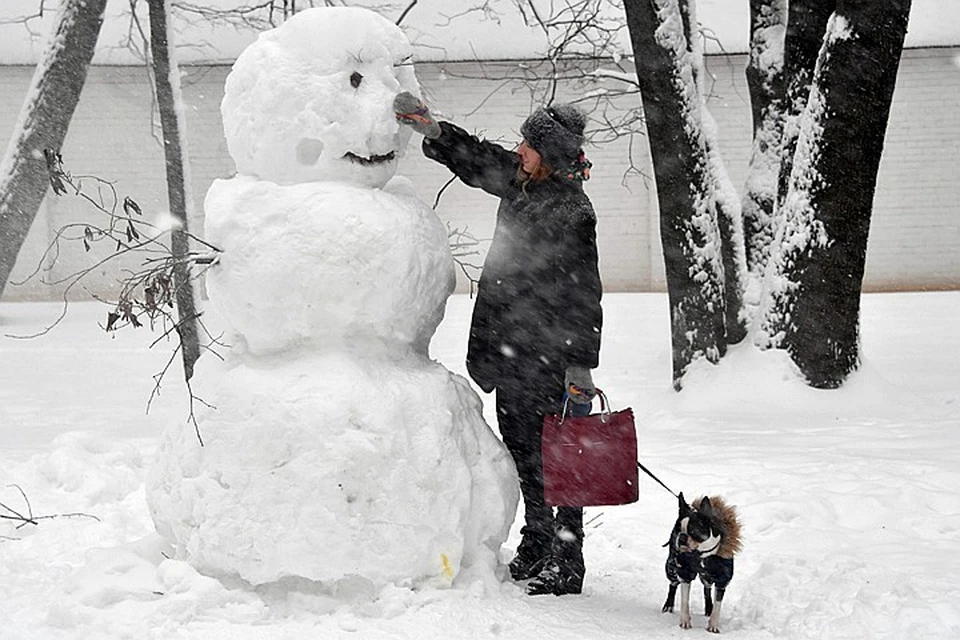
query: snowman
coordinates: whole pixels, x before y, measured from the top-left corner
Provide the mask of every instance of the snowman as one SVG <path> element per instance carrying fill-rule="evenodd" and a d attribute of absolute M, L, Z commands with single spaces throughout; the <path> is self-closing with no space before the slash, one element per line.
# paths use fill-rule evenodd
<path fill-rule="evenodd" d="M 373 12 L 356 8 L 308 8 L 261 37 L 240 55 L 227 79 L 222 112 L 227 145 L 239 171 L 233 179 L 215 181 L 205 198 L 206 237 L 224 252 L 207 279 L 209 299 L 226 326 L 230 349 L 223 363 L 200 361 L 193 383 L 210 406 L 197 415 L 202 446 L 192 425 L 175 425 L 165 434 L 146 484 L 148 503 L 157 531 L 172 543 L 178 557 L 211 576 L 238 577 L 254 586 L 297 577 L 332 587 L 360 584 L 367 592 L 388 585 L 448 585 L 472 575 L 490 580 L 498 564 L 498 551 L 507 536 L 519 500 L 515 469 L 505 449 L 482 418 L 480 401 L 467 382 L 428 357 L 428 347 L 454 286 L 454 269 L 444 225 L 394 172 L 411 133 L 395 121 L 393 97 L 404 90 L 419 95 L 409 42 L 398 27 Z"/>

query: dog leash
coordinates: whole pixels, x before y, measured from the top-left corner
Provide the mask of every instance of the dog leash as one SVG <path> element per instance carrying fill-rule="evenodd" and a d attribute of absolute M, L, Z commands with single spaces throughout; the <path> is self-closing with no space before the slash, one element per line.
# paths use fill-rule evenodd
<path fill-rule="evenodd" d="M 674 492 L 642 464 L 638 460 L 637 464 L 639 468 L 654 480 L 675 497 L 680 497 Z"/>

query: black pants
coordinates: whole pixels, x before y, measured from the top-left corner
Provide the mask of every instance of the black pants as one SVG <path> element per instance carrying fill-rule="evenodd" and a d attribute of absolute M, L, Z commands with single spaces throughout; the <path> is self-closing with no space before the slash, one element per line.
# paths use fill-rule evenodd
<path fill-rule="evenodd" d="M 504 443 L 512 455 L 518 472 L 521 491 L 524 500 L 525 534 L 553 536 L 555 525 L 567 527 L 582 536 L 583 510 L 579 507 L 558 507 L 555 520 L 552 507 L 545 505 L 541 441 L 544 414 L 558 412 L 562 409 L 563 386 L 563 375 L 531 371 L 523 380 L 515 379 L 503 381 L 497 384 L 496 401 L 498 425 Z"/>

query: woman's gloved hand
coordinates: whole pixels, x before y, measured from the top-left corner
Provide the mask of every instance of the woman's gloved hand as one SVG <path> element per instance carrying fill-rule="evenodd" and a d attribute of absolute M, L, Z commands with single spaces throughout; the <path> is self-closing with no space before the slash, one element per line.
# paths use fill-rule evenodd
<path fill-rule="evenodd" d="M 442 134 L 438 123 L 434 119 L 429 109 L 419 98 L 408 92 L 402 92 L 395 97 L 393 107 L 398 121 L 409 126 L 429 139 L 436 139 Z"/>
<path fill-rule="evenodd" d="M 590 369 L 586 367 L 574 366 L 566 368 L 564 386 L 565 390 L 571 401 L 577 404 L 587 404 L 591 402 L 597 394 L 592 378 Z"/>

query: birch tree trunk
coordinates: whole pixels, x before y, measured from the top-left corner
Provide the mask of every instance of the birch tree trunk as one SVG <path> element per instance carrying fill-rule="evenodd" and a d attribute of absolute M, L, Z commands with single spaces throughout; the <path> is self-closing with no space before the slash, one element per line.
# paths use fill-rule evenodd
<path fill-rule="evenodd" d="M 46 194 L 50 181 L 44 154 L 45 150 L 58 154 L 63 144 L 71 120 L 79 100 L 103 21 L 106 0 L 64 0 L 57 15 L 55 32 L 36 70 L 15 131 L 0 167 L 0 297 L 4 291 L 21 249 Z"/>
<path fill-rule="evenodd" d="M 171 215 L 180 225 L 172 230 L 172 251 L 175 260 L 174 279 L 178 317 L 177 329 L 180 339 L 185 377 L 188 382 L 192 377 L 195 363 L 200 355 L 197 313 L 194 295 L 189 255 L 188 216 L 190 201 L 187 191 L 187 166 L 185 136 L 185 119 L 181 109 L 182 104 L 178 70 L 175 59 L 170 55 L 168 18 L 169 11 L 168 0 L 149 0 L 150 31 L 152 63 L 165 150 L 167 191 Z"/>
<path fill-rule="evenodd" d="M 910 0 L 839 0 L 828 22 L 805 108 L 798 122 L 796 149 L 784 204 L 776 254 L 771 257 L 770 294 L 764 310 L 764 332 L 770 345 L 786 349 L 811 387 L 836 388 L 860 365 L 859 338 L 860 295 L 877 174 L 910 10 Z M 795 4 L 806 4 L 791 0 L 791 21 Z M 790 31 L 788 26 L 787 47 L 789 63 Z M 788 70 L 789 84 L 795 83 Z"/>

